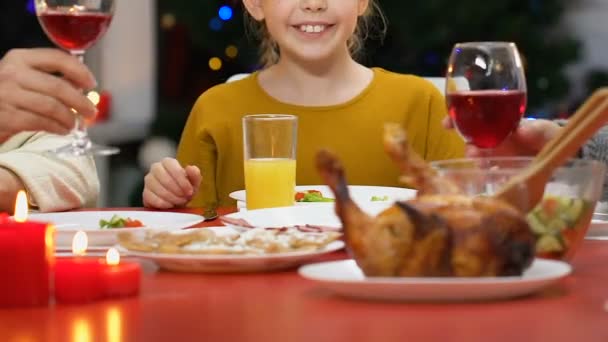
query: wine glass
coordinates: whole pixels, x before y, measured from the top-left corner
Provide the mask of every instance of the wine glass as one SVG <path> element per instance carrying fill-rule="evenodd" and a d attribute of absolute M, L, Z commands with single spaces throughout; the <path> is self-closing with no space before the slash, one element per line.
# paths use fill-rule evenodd
<path fill-rule="evenodd" d="M 455 127 L 466 142 L 474 145 L 483 151 L 495 148 L 517 128 L 526 108 L 526 81 L 520 56 L 516 45 L 511 42 L 469 42 L 457 44 L 453 47 L 449 61 L 446 77 L 446 99 L 449 115 Z"/>
<path fill-rule="evenodd" d="M 36 6 L 36 13 L 40 24 L 49 38 L 58 46 L 83 62 L 85 51 L 98 41 L 101 36 L 105 33 L 113 17 L 115 0 L 35 0 Z M 61 156 L 79 156 L 88 154 L 99 155 L 109 155 L 119 153 L 118 148 L 93 144 L 87 134 L 86 122 L 82 116 L 75 112 L 76 124 L 71 133 L 72 139 L 71 143 L 58 149 L 51 151 Z"/>

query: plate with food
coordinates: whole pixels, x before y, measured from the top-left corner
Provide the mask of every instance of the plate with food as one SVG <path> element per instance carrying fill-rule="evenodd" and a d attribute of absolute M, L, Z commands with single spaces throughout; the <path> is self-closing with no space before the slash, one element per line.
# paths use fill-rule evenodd
<path fill-rule="evenodd" d="M 303 266 L 299 269 L 299 273 L 302 277 L 316 282 L 321 286 L 341 296 L 352 298 L 391 301 L 474 301 L 508 299 L 532 294 L 541 290 L 571 273 L 571 266 L 564 262 L 538 258 L 519 276 L 489 277 L 366 277 L 354 260 L 346 260 L 311 264 Z"/>
<path fill-rule="evenodd" d="M 229 227 L 210 227 L 175 231 L 155 230 L 122 232 L 118 234 L 120 248 L 132 256 L 148 259 L 154 262 L 162 269 L 179 272 L 210 272 L 215 273 L 272 271 L 294 267 L 313 260 L 322 255 L 344 248 L 344 243 L 339 240 L 341 233 L 333 231 L 309 231 L 293 227 L 280 229 L 268 228 L 257 228 L 244 231 L 238 231 Z"/>
<path fill-rule="evenodd" d="M 42 213 L 32 213 L 27 217 L 33 220 L 53 223 L 56 228 L 56 249 L 70 249 L 73 236 L 79 230 L 86 231 L 90 247 L 105 247 L 114 245 L 116 241 L 116 234 L 121 231 L 137 229 L 143 229 L 157 227 L 171 227 L 171 229 L 179 229 L 192 226 L 204 220 L 202 216 L 193 214 L 155 211 L 76 211 L 72 212 Z"/>
<path fill-rule="evenodd" d="M 397 200 L 402 200 L 409 199 L 415 196 L 416 191 L 412 189 L 395 187 L 352 185 L 347 187 L 354 201 L 361 204 L 372 202 L 393 202 Z M 331 203 L 335 201 L 334 196 L 328 186 L 324 185 L 310 185 L 308 186 L 296 186 L 294 198 L 296 205 L 304 205 L 318 203 Z M 246 199 L 246 190 L 231 192 L 229 196 L 244 205 L 240 205 L 245 207 Z"/>

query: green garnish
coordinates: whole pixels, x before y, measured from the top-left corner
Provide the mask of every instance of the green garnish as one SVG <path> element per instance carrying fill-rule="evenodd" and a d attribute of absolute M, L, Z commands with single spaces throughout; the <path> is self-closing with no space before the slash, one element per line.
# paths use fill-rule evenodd
<path fill-rule="evenodd" d="M 386 196 L 372 196 L 371 199 L 372 202 L 377 201 L 387 201 L 389 200 L 389 196 L 385 195 Z"/>
<path fill-rule="evenodd" d="M 301 202 L 334 202 L 334 199 L 332 198 L 323 197 L 322 195 L 316 192 L 309 192 L 304 194 L 304 196 L 301 200 Z"/>
<path fill-rule="evenodd" d="M 127 220 L 123 218 L 115 214 L 115 215 L 112 216 L 110 220 L 106 220 L 102 219 L 99 221 L 99 225 L 100 229 L 104 229 L 121 228 L 125 226 L 126 221 Z"/>

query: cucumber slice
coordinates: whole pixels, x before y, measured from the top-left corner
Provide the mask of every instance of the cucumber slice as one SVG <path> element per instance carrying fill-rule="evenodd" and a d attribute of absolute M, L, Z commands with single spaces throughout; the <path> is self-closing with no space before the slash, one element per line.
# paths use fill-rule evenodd
<path fill-rule="evenodd" d="M 543 221 L 541 221 L 536 213 L 532 213 L 527 216 L 527 220 L 530 227 L 533 232 L 537 235 L 541 235 L 549 233 L 548 229 Z"/>
<path fill-rule="evenodd" d="M 585 208 L 585 201 L 581 199 L 572 199 L 572 200 L 569 207 L 564 210 L 564 212 L 565 220 L 571 225 L 575 224 L 579 219 L 583 213 Z"/>
<path fill-rule="evenodd" d="M 559 217 L 555 217 L 555 218 L 551 220 L 546 224 L 547 232 L 555 234 L 560 232 L 568 227 L 568 223 L 564 220 Z"/>
<path fill-rule="evenodd" d="M 540 236 L 536 243 L 536 251 L 541 253 L 558 252 L 562 252 L 565 246 L 563 244 L 557 236 L 547 234 Z"/>

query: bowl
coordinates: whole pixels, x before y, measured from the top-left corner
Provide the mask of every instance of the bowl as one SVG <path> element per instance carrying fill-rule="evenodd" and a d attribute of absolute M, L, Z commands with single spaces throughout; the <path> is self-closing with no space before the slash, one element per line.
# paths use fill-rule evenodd
<path fill-rule="evenodd" d="M 556 169 L 546 186 L 543 198 L 526 216 L 529 226 L 537 238 L 535 248 L 538 257 L 569 261 L 573 256 L 586 234 L 591 222 L 596 204 L 601 196 L 606 166 L 602 163 L 597 161 L 573 159 Z M 450 179 L 462 189 L 466 195 L 492 195 L 507 181 L 532 162 L 531 157 L 491 157 L 489 158 L 476 158 L 447 160 L 430 163 L 441 176 Z M 526 187 L 522 184 L 520 193 L 522 201 L 527 199 Z"/>

